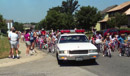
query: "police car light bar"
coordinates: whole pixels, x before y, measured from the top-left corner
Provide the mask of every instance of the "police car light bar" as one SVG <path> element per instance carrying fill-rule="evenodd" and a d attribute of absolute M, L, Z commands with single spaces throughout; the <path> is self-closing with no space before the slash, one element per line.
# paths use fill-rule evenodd
<path fill-rule="evenodd" d="M 83 29 L 78 29 L 80 30 L 75 30 L 76 33 L 84 33 L 86 31 Z"/>
<path fill-rule="evenodd" d="M 61 33 L 70 33 L 70 30 L 61 30 Z"/>
<path fill-rule="evenodd" d="M 76 30 L 62 30 L 59 32 L 64 33 L 84 33 L 86 31 L 83 29 L 78 29 Z"/>

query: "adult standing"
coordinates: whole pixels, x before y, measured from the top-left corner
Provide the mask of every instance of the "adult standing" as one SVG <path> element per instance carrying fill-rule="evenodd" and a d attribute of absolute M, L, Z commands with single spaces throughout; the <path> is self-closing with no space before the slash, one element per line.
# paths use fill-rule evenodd
<path fill-rule="evenodd" d="M 27 46 L 26 51 L 26 56 L 29 56 L 29 52 L 31 45 L 30 41 L 30 37 L 29 30 L 26 30 L 26 32 L 24 36 L 26 45 Z"/>
<path fill-rule="evenodd" d="M 9 58 L 13 57 L 12 56 L 11 43 L 10 36 L 11 38 L 12 31 L 14 30 L 14 26 L 13 28 L 12 26 L 11 31 L 8 32 L 8 38 L 10 45 Z"/>
<path fill-rule="evenodd" d="M 32 29 L 30 29 L 30 36 L 31 48 L 31 52 L 36 52 L 34 51 L 35 39 L 37 38 L 34 38 L 34 31 L 33 33 Z"/>
<path fill-rule="evenodd" d="M 18 31 L 16 31 L 16 35 L 17 34 L 19 39 L 20 39 L 20 32 Z M 17 42 L 17 47 L 18 49 L 20 45 L 19 44 L 19 40 Z"/>
<path fill-rule="evenodd" d="M 13 30 L 10 37 L 11 46 L 12 54 L 12 58 L 14 59 L 15 58 L 14 55 L 14 48 L 16 51 L 16 53 L 18 60 L 19 58 L 18 52 L 17 43 L 19 39 L 18 36 L 15 32 L 15 30 Z"/>
<path fill-rule="evenodd" d="M 24 32 L 21 32 L 21 41 L 24 42 Z"/>
<path fill-rule="evenodd" d="M 93 26 L 92 29 L 93 36 L 94 35 L 96 35 L 96 28 L 95 30 Z"/>
<path fill-rule="evenodd" d="M 34 43 L 32 47 L 33 47 L 33 52 L 37 52 L 34 50 L 35 47 L 37 35 L 36 31 L 34 31 Z"/>

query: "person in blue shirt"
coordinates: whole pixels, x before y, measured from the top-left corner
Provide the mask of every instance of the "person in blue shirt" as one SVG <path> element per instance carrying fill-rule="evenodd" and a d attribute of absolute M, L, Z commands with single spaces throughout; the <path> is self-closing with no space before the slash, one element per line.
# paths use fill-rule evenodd
<path fill-rule="evenodd" d="M 122 49 L 125 45 L 125 41 L 124 43 L 125 38 L 124 35 L 122 35 L 118 37 L 119 47 L 119 56 L 122 56 L 122 54 L 121 54 L 123 50 Z"/>

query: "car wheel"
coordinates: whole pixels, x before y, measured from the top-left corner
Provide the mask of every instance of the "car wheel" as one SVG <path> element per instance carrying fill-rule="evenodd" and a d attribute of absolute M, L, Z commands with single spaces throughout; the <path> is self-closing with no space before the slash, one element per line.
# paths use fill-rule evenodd
<path fill-rule="evenodd" d="M 63 60 L 59 60 L 58 55 L 57 53 L 56 55 L 58 64 L 60 65 L 63 64 Z"/>
<path fill-rule="evenodd" d="M 91 64 L 92 63 L 95 63 L 96 61 L 96 59 L 90 59 Z"/>

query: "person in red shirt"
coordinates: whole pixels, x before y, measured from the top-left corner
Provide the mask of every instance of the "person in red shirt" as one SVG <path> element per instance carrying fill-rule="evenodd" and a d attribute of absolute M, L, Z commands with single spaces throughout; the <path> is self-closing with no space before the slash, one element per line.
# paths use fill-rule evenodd
<path fill-rule="evenodd" d="M 46 31 L 45 32 L 44 28 L 42 28 L 41 35 L 45 37 Z"/>

